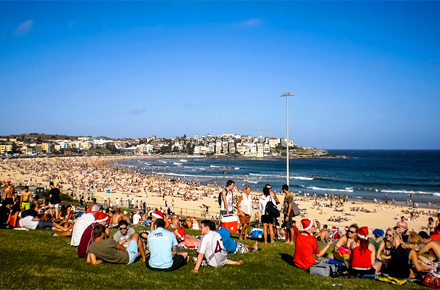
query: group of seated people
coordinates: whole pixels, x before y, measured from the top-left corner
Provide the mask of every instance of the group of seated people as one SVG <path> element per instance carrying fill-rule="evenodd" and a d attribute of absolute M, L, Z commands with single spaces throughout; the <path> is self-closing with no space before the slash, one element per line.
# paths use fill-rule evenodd
<path fill-rule="evenodd" d="M 414 278 L 423 273 L 429 272 L 435 265 L 434 261 L 440 261 L 440 224 L 436 228 L 435 233 L 429 234 L 423 231 L 417 233 L 413 231 L 408 231 L 404 218 L 393 228 L 389 228 L 385 231 L 378 229 L 373 231 L 374 238 L 370 241 L 368 227 L 360 227 L 355 223 L 346 228 L 346 233 L 337 239 L 328 239 L 328 229 L 326 237 L 326 228 L 320 230 L 315 239 L 315 234 L 317 227 L 316 221 L 307 218 L 301 221 L 304 231 L 296 239 L 296 248 L 294 262 L 296 266 L 307 270 L 318 262 L 321 258 L 326 257 L 340 262 L 342 266 L 346 268 L 349 275 L 357 276 L 376 275 L 384 273 L 392 277 L 401 279 Z M 327 241 L 326 246 L 321 250 L 318 245 L 317 240 Z M 334 242 L 334 248 L 331 254 L 325 253 Z"/>
<path fill-rule="evenodd" d="M 145 262 L 147 269 L 158 271 L 171 271 L 179 268 L 189 261 L 188 252 L 177 252 L 178 248 L 198 249 L 193 261 L 195 265 L 193 272 L 197 273 L 202 265 L 218 267 L 228 264 L 240 265 L 244 261 L 232 261 L 226 258 L 228 253 L 242 254 L 258 251 L 258 242 L 251 246 L 232 239 L 229 230 L 222 228 L 218 229 L 213 220 L 204 220 L 199 223 L 196 218 L 179 219 L 175 214 L 169 218 L 160 211 L 155 211 L 148 215 L 151 222 L 150 232 L 136 233 L 131 221 L 126 219 L 121 215 L 115 220 L 117 213 L 103 212 L 98 205 L 93 205 L 80 216 L 68 206 L 59 211 L 61 219 L 54 221 L 50 214 L 40 210 L 37 203 L 32 203 L 27 210 L 21 211 L 18 226 L 27 229 L 53 230 L 55 236 L 71 237 L 70 245 L 78 247 L 78 256 L 87 259 L 88 263 L 95 265 L 103 262 L 112 263 L 130 264 L 140 259 Z M 410 232 L 403 216 L 395 228 L 389 228 L 385 231 L 379 230 L 373 231 L 374 238 L 370 241 L 368 227 L 353 224 L 347 228 L 344 236 L 337 228 L 328 229 L 325 225 L 321 230 L 316 221 L 306 218 L 301 220 L 303 232 L 295 232 L 295 245 L 294 263 L 298 268 L 308 269 L 323 257 L 335 259 L 345 266 L 352 275 L 370 275 L 385 273 L 397 278 L 409 278 L 432 269 L 434 260 L 440 260 L 440 225 L 438 220 L 428 232 Z M 185 233 L 185 229 L 200 229 L 202 237 L 198 238 Z M 4 200 L 1 207 L 10 210 L 15 205 L 12 200 Z M 110 239 L 110 229 L 112 225 L 119 229 Z M 321 250 L 317 242 L 318 240 L 326 242 L 326 246 Z M 334 248 L 331 254 L 325 254 L 333 243 Z"/>

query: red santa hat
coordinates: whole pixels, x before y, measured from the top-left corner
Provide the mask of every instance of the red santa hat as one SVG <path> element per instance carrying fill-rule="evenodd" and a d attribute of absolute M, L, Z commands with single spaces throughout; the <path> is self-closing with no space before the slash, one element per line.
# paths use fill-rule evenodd
<path fill-rule="evenodd" d="M 357 234 L 358 237 L 365 240 L 368 240 L 368 234 L 369 236 L 368 227 L 364 227 L 366 226 L 360 228 Z"/>
<path fill-rule="evenodd" d="M 196 217 L 193 217 L 193 220 L 196 220 Z"/>
<path fill-rule="evenodd" d="M 97 205 L 92 205 L 86 212 L 86 213 L 97 212 L 99 211 L 99 206 Z"/>
<path fill-rule="evenodd" d="M 11 185 L 11 181 L 7 181 L 7 185 L 10 186 Z"/>
<path fill-rule="evenodd" d="M 95 222 L 100 223 L 98 222 L 103 222 L 107 221 L 108 217 L 108 215 L 102 212 L 98 212 L 95 216 Z"/>
<path fill-rule="evenodd" d="M 187 220 L 190 220 L 190 217 L 188 215 Z"/>
<path fill-rule="evenodd" d="M 152 216 L 157 218 L 160 219 L 164 219 L 164 215 L 163 213 L 159 211 L 154 211 L 156 212 L 153 212 Z"/>
<path fill-rule="evenodd" d="M 181 241 L 185 240 L 184 239 L 185 232 L 184 228 L 179 228 L 177 229 L 176 230 L 177 236 L 180 240 Z"/>
<path fill-rule="evenodd" d="M 302 219 L 301 222 L 304 230 L 308 230 L 313 227 L 314 223 L 313 220 L 309 219 Z"/>

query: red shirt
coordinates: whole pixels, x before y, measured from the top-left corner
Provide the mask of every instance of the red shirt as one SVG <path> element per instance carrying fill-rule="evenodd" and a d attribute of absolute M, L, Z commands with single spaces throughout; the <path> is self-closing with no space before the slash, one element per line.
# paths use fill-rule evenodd
<path fill-rule="evenodd" d="M 320 249 L 316 240 L 312 235 L 307 232 L 303 232 L 297 236 L 296 241 L 295 247 L 294 262 L 297 267 L 308 270 L 311 266 L 316 264 L 316 260 L 314 254 L 320 254 Z"/>
<path fill-rule="evenodd" d="M 440 234 L 434 234 L 429 237 L 433 240 L 435 240 L 440 241 Z"/>
<path fill-rule="evenodd" d="M 88 226 L 84 232 L 81 237 L 80 243 L 78 247 L 78 256 L 81 257 L 87 257 L 88 252 L 88 248 L 90 244 L 94 242 L 93 232 L 94 226 L 95 228 L 96 223 L 92 223 L 92 224 Z"/>
<path fill-rule="evenodd" d="M 351 267 L 354 268 L 360 268 L 369 269 L 372 267 L 371 260 L 371 251 L 368 249 L 361 253 L 358 246 L 352 250 L 351 257 L 352 261 L 351 262 Z"/>
<path fill-rule="evenodd" d="M 294 224 L 292 228 L 293 228 L 294 234 L 294 238 L 296 239 L 300 234 L 299 230 L 295 224 Z"/>

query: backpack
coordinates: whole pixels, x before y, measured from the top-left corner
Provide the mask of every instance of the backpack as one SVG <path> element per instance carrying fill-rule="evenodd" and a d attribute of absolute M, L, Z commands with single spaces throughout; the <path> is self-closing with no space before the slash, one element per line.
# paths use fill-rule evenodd
<path fill-rule="evenodd" d="M 221 191 L 219 192 L 218 197 L 218 203 L 221 208 L 222 202 L 222 194 L 223 190 L 226 190 L 226 189 L 224 189 Z M 227 195 L 227 191 L 226 191 L 226 195 Z"/>
<path fill-rule="evenodd" d="M 276 218 L 280 217 L 280 212 L 277 207 L 272 201 L 270 198 L 269 200 L 266 204 L 265 209 L 265 214 Z"/>
<path fill-rule="evenodd" d="M 218 197 L 218 202 L 219 206 L 221 206 L 222 200 L 222 194 L 223 190 L 219 192 Z"/>

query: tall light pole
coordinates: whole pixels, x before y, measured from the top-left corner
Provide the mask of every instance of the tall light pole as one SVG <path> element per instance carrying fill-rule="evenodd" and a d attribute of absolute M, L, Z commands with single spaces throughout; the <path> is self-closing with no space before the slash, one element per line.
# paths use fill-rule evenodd
<path fill-rule="evenodd" d="M 288 97 L 291 96 L 295 96 L 289 92 L 288 93 L 284 93 L 279 97 L 285 97 L 286 99 L 286 148 L 287 146 L 286 155 L 286 184 L 288 185 L 290 184 L 289 167 L 289 135 L 288 116 Z"/>

